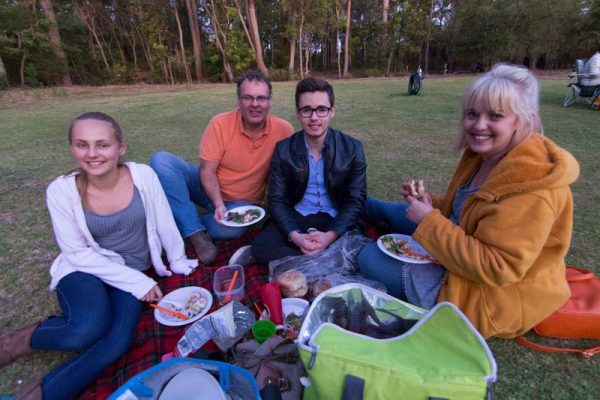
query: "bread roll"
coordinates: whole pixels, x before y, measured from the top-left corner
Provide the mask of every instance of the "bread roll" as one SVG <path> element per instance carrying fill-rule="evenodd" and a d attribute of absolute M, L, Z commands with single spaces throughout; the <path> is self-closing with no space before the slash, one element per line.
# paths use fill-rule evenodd
<path fill-rule="evenodd" d="M 302 272 L 295 270 L 289 270 L 280 275 L 276 280 L 279 287 L 283 296 L 288 297 L 301 297 L 305 296 L 308 291 L 307 281 L 306 277 Z"/>
<path fill-rule="evenodd" d="M 330 289 L 332 286 L 331 282 L 329 280 L 325 278 L 321 278 L 316 281 L 315 282 L 312 286 L 312 297 L 316 297 L 320 294 L 326 290 Z"/>

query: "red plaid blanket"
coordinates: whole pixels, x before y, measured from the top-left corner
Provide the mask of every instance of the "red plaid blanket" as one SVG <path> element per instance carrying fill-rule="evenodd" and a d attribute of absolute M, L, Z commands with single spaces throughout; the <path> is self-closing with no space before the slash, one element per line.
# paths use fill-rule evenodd
<path fill-rule="evenodd" d="M 82 394 L 81 399 L 105 399 L 128 380 L 137 374 L 159 363 L 163 355 L 174 350 L 177 343 L 187 326 L 177 327 L 162 326 L 153 318 L 153 308 L 146 307 L 143 312 L 137 326 L 133 344 L 130 350 L 108 369 Z M 190 276 L 176 275 L 166 278 L 155 278 L 159 284 L 164 294 L 185 286 L 200 286 L 212 292 L 212 281 L 215 270 L 226 264 L 233 253 L 240 247 L 250 243 L 251 239 L 258 234 L 258 230 L 253 230 L 246 235 L 238 239 L 216 243 L 220 251 L 216 261 L 211 265 L 206 267 L 200 266 Z M 260 288 L 268 279 L 268 269 L 264 266 L 255 264 L 245 266 L 245 297 L 243 303 L 249 306 L 260 301 Z M 192 247 L 187 249 L 188 257 L 196 258 Z M 218 308 L 218 302 L 214 301 L 210 313 Z"/>

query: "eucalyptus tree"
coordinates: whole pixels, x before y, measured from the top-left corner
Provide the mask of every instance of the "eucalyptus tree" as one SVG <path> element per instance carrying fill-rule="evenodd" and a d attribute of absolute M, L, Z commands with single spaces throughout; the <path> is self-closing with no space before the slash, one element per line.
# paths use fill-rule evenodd
<path fill-rule="evenodd" d="M 192 47 L 194 58 L 195 76 L 198 81 L 203 78 L 202 66 L 202 44 L 198 10 L 198 4 L 196 0 L 184 0 L 187 12 L 190 35 L 192 39 Z"/>
<path fill-rule="evenodd" d="M 0 54 L 0 90 L 6 89 L 9 85 L 5 66 L 1 56 Z"/>
<path fill-rule="evenodd" d="M 62 71 L 61 78 L 61 85 L 69 86 L 72 84 L 70 74 L 68 69 L 67 62 L 60 34 L 59 28 L 57 24 L 52 0 L 39 0 L 39 4 L 42 12 L 48 21 L 47 32 L 48 38 L 52 48 L 52 52 L 58 61 Z"/>
<path fill-rule="evenodd" d="M 352 0 L 346 0 L 346 14 L 344 44 L 344 64 L 342 76 L 344 78 L 348 78 L 348 72 L 350 59 L 349 58 L 349 47 L 351 27 L 351 20 Z"/>

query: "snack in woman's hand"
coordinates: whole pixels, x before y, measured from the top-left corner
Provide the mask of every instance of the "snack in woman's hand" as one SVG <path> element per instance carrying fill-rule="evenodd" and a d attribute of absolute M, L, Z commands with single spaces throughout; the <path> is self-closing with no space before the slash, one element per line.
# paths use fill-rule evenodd
<path fill-rule="evenodd" d="M 408 189 L 410 196 L 411 196 L 418 199 L 418 200 L 422 200 L 425 193 L 425 188 L 424 183 L 422 179 L 410 179 L 408 182 Z"/>
<path fill-rule="evenodd" d="M 276 281 L 280 289 L 283 296 L 288 297 L 301 297 L 305 296 L 308 291 L 307 281 L 306 276 L 301 272 L 293 269 L 285 272 L 278 277 Z"/>

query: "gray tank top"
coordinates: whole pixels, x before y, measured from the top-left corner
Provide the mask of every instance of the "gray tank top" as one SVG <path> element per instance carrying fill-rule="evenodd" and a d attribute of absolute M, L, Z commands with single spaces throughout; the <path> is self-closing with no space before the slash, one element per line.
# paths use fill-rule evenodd
<path fill-rule="evenodd" d="M 84 210 L 85 217 L 88 228 L 94 239 L 101 247 L 115 252 L 122 256 L 127 266 L 140 271 L 144 271 L 150 267 L 151 263 L 150 252 L 147 238 L 146 223 L 146 218 L 142 200 L 138 190 L 134 184 L 134 191 L 132 200 L 129 205 L 123 209 L 111 214 L 105 215 L 101 215 L 88 210 Z"/>

